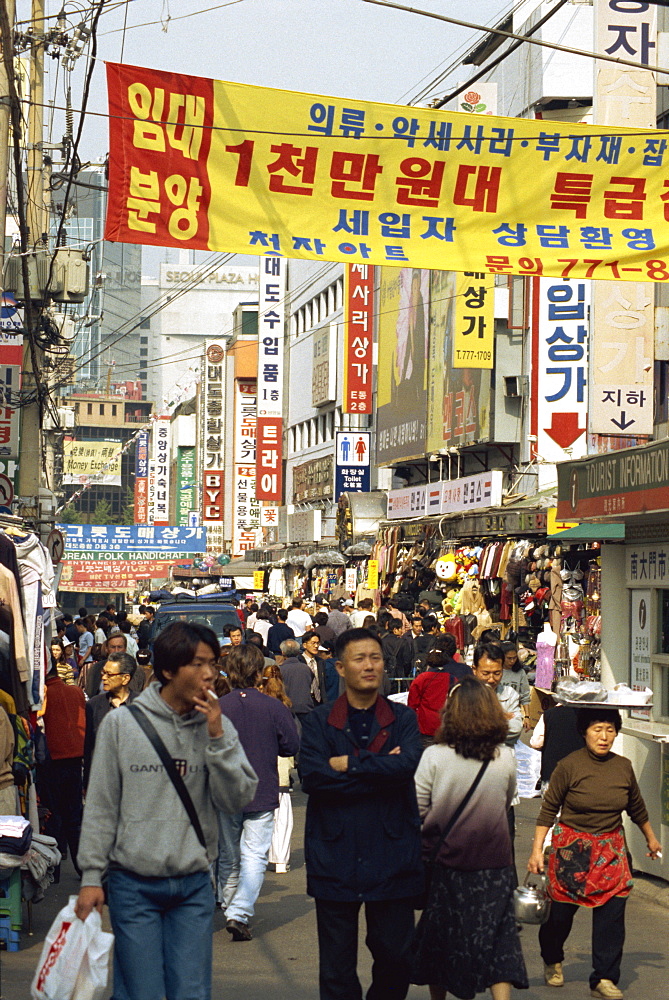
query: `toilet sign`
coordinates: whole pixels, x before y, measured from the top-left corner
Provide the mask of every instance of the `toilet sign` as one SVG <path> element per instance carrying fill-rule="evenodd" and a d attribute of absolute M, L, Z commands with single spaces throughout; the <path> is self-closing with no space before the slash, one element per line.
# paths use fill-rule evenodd
<path fill-rule="evenodd" d="M 370 431 L 349 431 L 336 433 L 336 466 L 335 501 L 345 492 L 368 492 L 370 488 Z"/>

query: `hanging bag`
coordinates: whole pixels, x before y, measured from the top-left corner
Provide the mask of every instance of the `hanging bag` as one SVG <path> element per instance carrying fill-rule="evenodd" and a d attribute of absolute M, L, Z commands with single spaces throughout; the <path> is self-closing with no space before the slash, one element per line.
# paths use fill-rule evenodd
<path fill-rule="evenodd" d="M 31 1000 L 102 1000 L 107 990 L 109 960 L 114 939 L 112 934 L 102 931 L 100 913 L 94 909 L 83 922 L 75 914 L 76 896 L 70 896 L 67 904 L 57 915 L 47 934 L 36 972 L 31 985 Z"/>
<path fill-rule="evenodd" d="M 480 782 L 490 762 L 486 760 L 482 764 L 467 792 L 447 823 L 432 852 L 428 861 L 424 862 L 424 889 L 422 894 L 414 900 L 414 909 L 425 909 L 429 898 L 431 884 L 439 852 L 441 848 L 469 802 Z"/>

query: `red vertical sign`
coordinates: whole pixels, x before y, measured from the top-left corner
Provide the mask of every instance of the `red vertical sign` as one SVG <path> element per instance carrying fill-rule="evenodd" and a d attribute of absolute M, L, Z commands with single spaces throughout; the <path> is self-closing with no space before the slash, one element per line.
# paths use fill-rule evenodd
<path fill-rule="evenodd" d="M 344 378 L 343 412 L 372 414 L 372 360 L 374 296 L 374 267 L 366 264 L 348 264 L 346 268 L 345 293 Z"/>
<path fill-rule="evenodd" d="M 256 500 L 271 501 L 281 504 L 282 500 L 282 419 L 275 417 L 258 417 L 256 433 Z"/>

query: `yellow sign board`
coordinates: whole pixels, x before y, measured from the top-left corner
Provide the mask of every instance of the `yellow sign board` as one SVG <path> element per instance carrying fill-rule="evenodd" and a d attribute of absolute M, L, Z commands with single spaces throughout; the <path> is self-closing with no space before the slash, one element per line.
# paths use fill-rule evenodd
<path fill-rule="evenodd" d="M 669 197 L 665 143 L 658 131 L 448 112 L 273 89 L 107 63 L 110 125 L 109 189 L 106 238 L 113 241 L 371 265 L 628 281 L 669 282 Z"/>
<path fill-rule="evenodd" d="M 495 322 L 494 315 L 494 281 L 487 273 L 472 273 L 458 274 L 456 281 L 455 316 L 452 366 L 456 368 L 492 369 L 494 365 Z"/>
<path fill-rule="evenodd" d="M 253 576 L 253 589 L 256 590 L 263 591 L 264 587 L 264 571 L 260 570 L 261 571 L 254 571 Z"/>
<path fill-rule="evenodd" d="M 368 569 L 367 584 L 367 589 L 375 590 L 378 589 L 379 583 L 379 564 L 378 560 L 369 560 L 367 565 Z"/>
<path fill-rule="evenodd" d="M 578 526 L 581 523 L 577 521 L 571 521 L 559 520 L 557 516 L 557 507 L 552 507 L 547 509 L 547 536 L 554 535 Z"/>

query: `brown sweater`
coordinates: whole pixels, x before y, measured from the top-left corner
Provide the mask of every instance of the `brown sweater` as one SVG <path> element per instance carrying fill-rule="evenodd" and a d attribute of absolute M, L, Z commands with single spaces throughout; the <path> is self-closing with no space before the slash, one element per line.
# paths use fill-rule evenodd
<path fill-rule="evenodd" d="M 648 821 L 648 814 L 631 763 L 627 758 L 611 753 L 602 758 L 593 754 L 585 747 L 562 759 L 557 765 L 551 777 L 537 821 L 537 826 L 552 826 L 561 807 L 561 822 L 577 831 L 593 834 L 601 834 L 613 831 L 621 825 L 623 810 L 627 812 L 638 826 Z"/>

